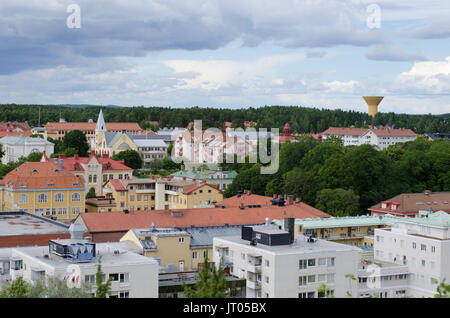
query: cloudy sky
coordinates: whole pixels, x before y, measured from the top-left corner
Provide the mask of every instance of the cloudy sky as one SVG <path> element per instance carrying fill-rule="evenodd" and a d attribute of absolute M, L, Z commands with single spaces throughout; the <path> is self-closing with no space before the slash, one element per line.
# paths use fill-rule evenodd
<path fill-rule="evenodd" d="M 367 111 L 362 95 L 384 95 L 379 111 L 403 113 L 450 113 L 450 1 L 442 0 L 188 0 L 0 0 L 0 103 L 77 104 L 101 104 L 187 107 L 204 106 L 237 108 L 270 105 L 297 105 L 323 108 Z M 74 12 L 72 4 L 81 10 Z"/>

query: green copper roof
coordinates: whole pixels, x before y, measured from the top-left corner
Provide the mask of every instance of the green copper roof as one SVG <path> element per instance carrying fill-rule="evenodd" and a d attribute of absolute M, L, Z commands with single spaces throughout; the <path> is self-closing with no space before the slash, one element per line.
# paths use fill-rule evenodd
<path fill-rule="evenodd" d="M 234 171 L 217 171 L 209 170 L 201 171 L 185 170 L 181 170 L 172 174 L 171 175 L 171 176 L 178 177 L 184 177 L 192 179 L 210 179 L 212 174 L 220 173 L 226 176 L 225 177 L 225 178 L 232 179 L 236 177 L 238 172 Z"/>
<path fill-rule="evenodd" d="M 449 228 L 450 226 L 450 214 L 447 213 L 443 211 L 440 211 L 429 214 L 427 216 L 412 218 L 403 219 L 409 223 L 415 223 L 417 224 L 433 226 L 445 228 Z"/>
<path fill-rule="evenodd" d="M 340 227 L 361 226 L 387 225 L 391 226 L 402 219 L 388 214 L 387 214 L 382 216 L 373 216 L 369 215 L 357 216 L 340 217 L 322 218 L 318 218 L 296 219 L 295 222 L 296 225 L 302 225 L 304 229 L 329 228 Z M 273 220 L 273 222 L 280 226 L 284 225 L 284 220 Z"/>

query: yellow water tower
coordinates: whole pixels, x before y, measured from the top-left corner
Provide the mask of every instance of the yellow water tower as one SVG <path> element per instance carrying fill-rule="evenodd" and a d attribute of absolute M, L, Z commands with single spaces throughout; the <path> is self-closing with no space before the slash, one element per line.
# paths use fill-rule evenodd
<path fill-rule="evenodd" d="M 368 112 L 369 116 L 375 117 L 378 111 L 378 106 L 384 97 L 380 96 L 363 96 L 364 99 L 368 105 Z"/>

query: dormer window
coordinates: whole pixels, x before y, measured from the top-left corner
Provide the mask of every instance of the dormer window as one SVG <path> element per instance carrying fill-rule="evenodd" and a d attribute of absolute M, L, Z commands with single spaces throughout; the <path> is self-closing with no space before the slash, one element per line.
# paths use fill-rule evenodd
<path fill-rule="evenodd" d="M 386 203 L 382 203 L 381 206 L 384 210 L 387 206 Z"/>
<path fill-rule="evenodd" d="M 396 204 L 392 204 L 391 207 L 392 210 L 396 210 L 397 206 Z"/>

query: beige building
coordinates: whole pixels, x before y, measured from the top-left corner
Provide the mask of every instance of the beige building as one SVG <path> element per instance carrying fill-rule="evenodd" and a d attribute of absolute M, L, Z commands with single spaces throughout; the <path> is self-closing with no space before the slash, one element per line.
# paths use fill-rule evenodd
<path fill-rule="evenodd" d="M 118 161 L 112 159 L 106 154 L 101 157 L 96 157 L 95 153 L 92 151 L 88 158 L 76 155 L 73 157 L 67 157 L 64 155 L 60 155 L 59 159 L 55 158 L 48 158 L 45 151 L 40 162 L 46 162 L 59 160 L 63 166 L 64 170 L 71 172 L 74 176 L 83 176 L 85 181 L 85 191 L 88 191 L 92 187 L 95 189 L 96 195 L 102 195 L 103 188 L 103 184 L 109 180 L 114 179 L 125 179 L 132 176 L 133 169 L 125 165 L 123 160 Z"/>
<path fill-rule="evenodd" d="M 150 178 L 144 179 L 135 178 L 121 180 L 117 179 L 109 180 L 103 185 L 103 192 L 107 198 L 113 198 L 116 203 L 116 210 L 140 211 L 153 210 L 176 209 L 207 208 L 215 207 L 213 205 L 223 199 L 223 192 L 213 185 L 205 183 L 198 183 L 182 181 L 176 181 L 169 179 L 162 179 Z"/>
<path fill-rule="evenodd" d="M 130 229 L 119 241 L 125 243 L 132 249 L 145 256 L 155 258 L 159 260 L 160 266 L 173 271 L 187 271 L 200 269 L 206 258 L 212 262 L 212 256 L 213 238 L 240 234 L 241 226 L 192 227 L 186 228 L 157 228 L 155 222 L 151 228 L 141 229 Z"/>

